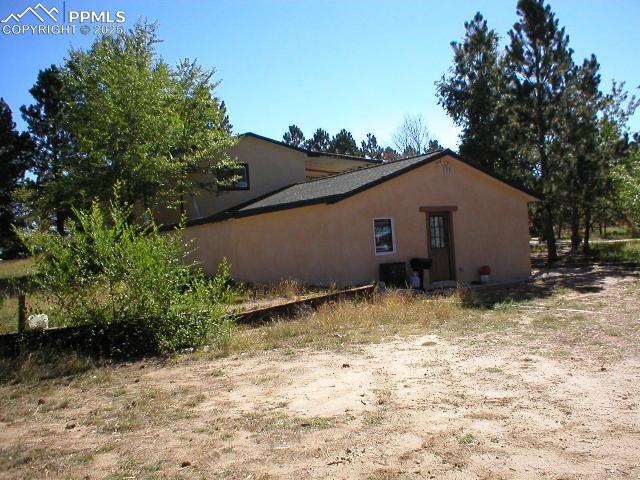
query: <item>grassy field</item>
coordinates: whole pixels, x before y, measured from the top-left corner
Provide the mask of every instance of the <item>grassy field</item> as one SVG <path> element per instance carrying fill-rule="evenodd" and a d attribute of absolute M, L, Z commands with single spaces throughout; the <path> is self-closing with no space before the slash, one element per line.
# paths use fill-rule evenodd
<path fill-rule="evenodd" d="M 21 288 L 27 284 L 28 277 L 34 273 L 34 267 L 32 259 L 19 259 L 15 260 L 0 261 L 0 333 L 14 332 L 17 328 L 18 306 L 18 299 L 15 293 L 19 285 Z M 28 314 L 35 313 L 45 312 L 49 309 L 47 300 L 44 296 L 36 292 L 31 291 L 27 285 L 26 292 L 26 306 Z"/>
<path fill-rule="evenodd" d="M 612 243 L 602 243 L 594 242 L 591 246 L 591 252 L 590 257 L 595 260 L 605 262 L 629 262 L 640 263 L 640 240 L 630 240 L 628 241 L 624 241 Z"/>
<path fill-rule="evenodd" d="M 4 295 L 0 294 L 0 334 L 13 332 L 17 330 L 18 306 L 18 297 L 14 295 Z M 50 327 L 61 326 L 62 324 L 61 320 L 51 313 L 51 304 L 49 298 L 45 295 L 33 291 L 27 293 L 25 298 L 26 316 L 42 313 L 48 314 Z"/>
<path fill-rule="evenodd" d="M 603 234 L 601 235 L 598 227 L 591 230 L 591 240 L 623 240 L 633 238 L 638 238 L 638 232 L 624 226 L 609 226 Z M 562 234 L 559 240 L 570 240 L 571 233 L 569 227 L 562 230 Z"/>
<path fill-rule="evenodd" d="M 633 238 L 637 238 L 637 232 L 634 233 L 631 229 L 624 227 L 617 226 L 615 227 L 608 227 L 605 232 L 601 236 L 599 229 L 595 228 L 592 233 L 594 240 L 617 240 Z"/>
<path fill-rule="evenodd" d="M 17 330 L 18 306 L 17 296 L 10 296 L 0 295 L 0 333 L 8 333 Z"/>
<path fill-rule="evenodd" d="M 6 279 L 26 276 L 33 273 L 33 261 L 28 258 L 27 259 L 7 260 L 0 260 L 0 279 Z"/>
<path fill-rule="evenodd" d="M 18 306 L 18 299 L 16 293 L 18 286 L 26 292 L 26 305 L 27 315 L 34 313 L 48 313 L 50 308 L 48 300 L 46 296 L 36 291 L 32 290 L 29 286 L 28 277 L 34 273 L 34 267 L 32 259 L 17 259 L 19 260 L 0 261 L 0 333 L 14 332 L 17 328 Z M 56 326 L 54 318 L 50 315 L 50 326 Z"/>
<path fill-rule="evenodd" d="M 0 261 L 0 333 L 15 331 L 17 327 L 17 319 L 18 303 L 17 298 L 14 294 L 15 286 L 15 280 L 20 280 L 26 277 L 32 273 L 33 264 L 31 259 L 20 259 L 18 260 L 7 260 Z"/>

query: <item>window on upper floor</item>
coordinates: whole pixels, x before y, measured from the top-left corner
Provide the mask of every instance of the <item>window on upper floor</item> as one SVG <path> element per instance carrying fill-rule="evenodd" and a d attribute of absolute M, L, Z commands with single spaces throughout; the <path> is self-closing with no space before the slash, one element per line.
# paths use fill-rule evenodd
<path fill-rule="evenodd" d="M 218 169 L 217 177 L 219 182 L 218 187 L 221 190 L 249 190 L 250 186 L 249 181 L 249 169 L 247 163 L 236 163 L 235 168 L 222 168 Z"/>

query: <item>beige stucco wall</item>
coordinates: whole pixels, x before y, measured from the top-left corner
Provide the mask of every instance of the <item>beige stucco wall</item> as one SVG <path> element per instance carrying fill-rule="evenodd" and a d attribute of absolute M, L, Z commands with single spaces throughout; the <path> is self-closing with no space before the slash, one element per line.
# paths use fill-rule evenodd
<path fill-rule="evenodd" d="M 496 282 L 524 279 L 530 274 L 527 203 L 532 198 L 448 156 L 442 160 L 421 167 L 332 205 L 321 204 L 186 228 L 186 237 L 195 239 L 197 248 L 195 256 L 208 272 L 214 272 L 221 259 L 225 256 L 231 264 L 232 275 L 239 280 L 258 283 L 276 282 L 288 278 L 294 278 L 309 284 L 359 284 L 378 279 L 378 265 L 383 262 L 408 261 L 411 257 L 428 257 L 426 215 L 418 209 L 422 206 L 458 206 L 452 217 L 457 281 L 467 282 L 477 280 L 477 267 L 487 264 L 492 268 L 491 281 Z M 396 251 L 393 255 L 375 256 L 372 219 L 380 217 L 394 218 Z"/>
<path fill-rule="evenodd" d="M 318 156 L 308 157 L 306 161 L 306 175 L 308 179 L 317 178 L 345 171 L 371 166 L 372 164 L 369 162 L 352 159 L 334 157 L 327 155 Z"/>
<path fill-rule="evenodd" d="M 229 155 L 237 161 L 248 164 L 250 190 L 240 190 L 222 191 L 217 193 L 205 191 L 185 200 L 187 219 L 199 218 L 220 212 L 257 197 L 286 186 L 306 180 L 305 166 L 306 154 L 252 137 L 241 137 L 236 145 L 230 149 Z M 159 208 L 156 213 L 156 217 L 160 223 L 175 223 L 179 218 L 179 208 Z M 211 182 L 210 178 L 196 177 L 196 181 Z"/>

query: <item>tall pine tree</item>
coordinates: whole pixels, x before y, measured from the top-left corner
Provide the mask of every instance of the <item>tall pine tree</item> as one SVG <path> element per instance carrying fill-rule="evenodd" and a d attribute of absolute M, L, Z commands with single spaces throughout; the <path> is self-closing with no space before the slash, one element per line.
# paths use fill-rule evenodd
<path fill-rule="evenodd" d="M 569 39 L 549 6 L 542 0 L 519 0 L 517 7 L 518 21 L 509 33 L 510 43 L 506 48 L 505 65 L 513 115 L 513 123 L 509 126 L 520 133 L 520 138 L 523 143 L 519 148 L 525 150 L 534 182 L 541 196 L 542 224 L 548 251 L 548 262 L 554 262 L 558 258 L 554 224 L 558 204 L 560 200 L 558 188 L 565 170 L 564 159 L 553 153 L 553 143 L 565 141 L 559 135 L 561 122 L 562 104 L 572 66 L 572 50 L 568 47 Z"/>
<path fill-rule="evenodd" d="M 478 12 L 471 21 L 465 22 L 465 35 L 462 42 L 452 42 L 453 54 L 453 64 L 448 74 L 443 76 L 436 84 L 439 101 L 456 124 L 462 128 L 460 152 L 485 167 L 512 178 L 517 176 L 518 172 L 513 171 L 505 148 L 503 135 L 505 128 L 504 98 L 506 94 L 506 87 L 499 63 L 500 59 L 497 48 L 499 38 L 495 31 L 489 28 L 483 16 Z"/>
<path fill-rule="evenodd" d="M 331 143 L 331 152 L 333 153 L 354 156 L 360 156 L 363 154 L 358 147 L 356 142 L 351 133 L 346 130 L 347 129 L 342 129 L 332 138 Z"/>
<path fill-rule="evenodd" d="M 294 147 L 301 148 L 305 145 L 305 137 L 301 129 L 295 125 L 290 125 L 287 132 L 283 136 L 283 142 Z"/>
<path fill-rule="evenodd" d="M 563 201 L 570 211 L 571 239 L 572 250 L 576 251 L 582 241 L 580 230 L 580 218 L 584 219 L 584 248 L 588 251 L 591 219 L 596 200 L 605 195 L 609 174 L 607 160 L 597 154 L 597 116 L 601 107 L 602 97 L 599 87 L 600 81 L 599 64 L 594 56 L 573 68 L 563 104 L 565 110 L 563 126 L 564 130 L 561 136 L 565 142 L 555 142 L 554 155 L 562 156 L 566 161 L 565 181 Z"/>
<path fill-rule="evenodd" d="M 72 172 L 79 158 L 71 135 L 65 125 L 65 100 L 63 96 L 63 86 L 60 69 L 53 65 L 39 72 L 36 83 L 30 90 L 35 104 L 21 107 L 21 111 L 35 145 L 32 169 L 35 177 L 27 183 L 27 201 L 31 209 L 43 225 L 47 224 L 51 217 L 58 233 L 63 234 L 65 222 L 71 214 L 74 204 L 78 203 L 78 197 L 82 192 L 82 188 L 73 182 Z"/>
<path fill-rule="evenodd" d="M 20 185 L 29 166 L 30 140 L 28 134 L 17 132 L 10 108 L 3 98 L 0 98 L 0 258 L 12 258 L 23 251 L 23 247 L 14 230 L 14 226 L 21 221 L 16 215 L 18 204 L 16 192 Z"/>
<path fill-rule="evenodd" d="M 331 147 L 331 138 L 328 132 L 321 128 L 318 128 L 313 135 L 313 137 L 307 140 L 304 146 L 308 150 L 316 152 L 328 152 Z"/>
<path fill-rule="evenodd" d="M 383 154 L 383 149 L 378 144 L 377 139 L 374 134 L 368 133 L 365 140 L 361 141 L 361 150 L 364 157 L 374 159 L 381 159 Z"/>

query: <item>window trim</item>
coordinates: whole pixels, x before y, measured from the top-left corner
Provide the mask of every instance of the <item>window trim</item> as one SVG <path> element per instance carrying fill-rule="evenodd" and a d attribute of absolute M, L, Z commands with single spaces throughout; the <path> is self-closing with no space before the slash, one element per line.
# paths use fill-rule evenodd
<path fill-rule="evenodd" d="M 246 162 L 236 162 L 236 165 L 243 167 L 246 174 L 246 186 L 237 187 L 233 185 L 218 185 L 218 190 L 225 191 L 245 191 L 250 190 L 249 164 Z"/>
<path fill-rule="evenodd" d="M 377 217 L 372 220 L 373 232 L 374 252 L 375 256 L 395 255 L 397 252 L 396 244 L 395 225 L 393 217 Z M 377 252 L 376 235 L 376 224 L 375 226 L 377 220 L 390 220 L 391 230 L 392 250 L 385 252 Z"/>

